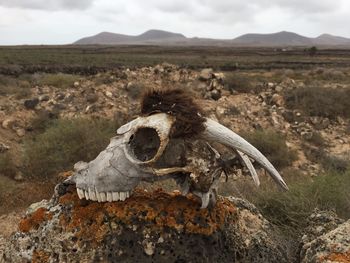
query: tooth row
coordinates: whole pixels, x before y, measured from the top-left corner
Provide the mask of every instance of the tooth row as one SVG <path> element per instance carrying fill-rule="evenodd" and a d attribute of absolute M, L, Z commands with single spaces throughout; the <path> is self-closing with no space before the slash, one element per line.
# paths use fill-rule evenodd
<path fill-rule="evenodd" d="M 83 199 L 84 198 L 88 200 L 91 200 L 101 202 L 123 201 L 129 197 L 130 196 L 130 192 L 129 191 L 125 192 L 97 192 L 96 188 L 95 190 L 89 188 L 88 190 L 84 190 L 80 188 L 77 188 L 77 192 L 79 199 Z"/>

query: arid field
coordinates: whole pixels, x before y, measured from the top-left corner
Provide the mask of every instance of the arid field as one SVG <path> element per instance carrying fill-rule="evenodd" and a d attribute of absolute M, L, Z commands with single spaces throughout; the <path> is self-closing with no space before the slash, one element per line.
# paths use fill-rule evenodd
<path fill-rule="evenodd" d="M 244 137 L 261 151 L 282 174 L 290 188 L 288 192 L 280 192 L 262 170 L 258 169 L 262 179 L 262 187 L 256 188 L 244 170 L 231 175 L 220 184 L 220 195 L 242 197 L 254 203 L 266 218 L 294 240 L 299 238 L 307 226 L 308 218 L 315 210 L 332 210 L 342 219 L 350 219 L 350 49 L 323 49 L 312 51 L 308 48 L 281 49 L 277 48 L 183 47 L 133 46 L 9 46 L 0 48 L 0 227 L 5 237 L 15 230 L 20 217 L 31 203 L 50 198 L 55 184 L 63 179 L 72 171 L 74 163 L 81 160 L 90 161 L 105 148 L 119 126 L 135 118 L 140 110 L 139 99 L 147 89 L 179 88 L 191 92 L 206 116 L 216 120 Z M 171 191 L 177 188 L 174 183 L 166 181 L 162 183 L 143 185 L 150 189 L 162 188 Z"/>

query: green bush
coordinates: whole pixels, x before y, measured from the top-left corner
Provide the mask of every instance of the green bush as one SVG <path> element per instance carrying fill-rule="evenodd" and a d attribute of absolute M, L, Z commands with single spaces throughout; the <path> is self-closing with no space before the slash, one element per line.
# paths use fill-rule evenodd
<path fill-rule="evenodd" d="M 299 109 L 308 115 L 312 116 L 316 116 L 327 117 L 335 120 L 337 116 L 343 117 L 350 118 L 350 89 L 341 88 L 337 89 L 329 88 L 322 88 L 315 86 L 310 86 L 308 87 L 302 87 L 292 90 L 286 90 L 284 93 L 285 100 L 287 108 L 294 109 Z"/>
<path fill-rule="evenodd" d="M 44 74 L 39 76 L 37 80 L 38 83 L 36 84 L 43 85 L 54 86 L 54 87 L 63 89 L 71 87 L 74 85 L 74 82 L 79 80 L 79 76 L 70 74 L 57 73 L 59 74 Z"/>
<path fill-rule="evenodd" d="M 51 125 L 42 133 L 36 135 L 31 138 L 26 140 L 24 144 L 24 160 L 27 176 L 47 178 L 51 175 L 64 170 L 71 169 L 73 164 L 81 160 L 86 161 L 94 159 L 100 151 L 104 149 L 108 144 L 116 129 L 115 121 L 82 119 L 74 119 L 70 120 L 64 119 L 52 121 Z"/>
<path fill-rule="evenodd" d="M 275 167 L 280 169 L 291 165 L 293 161 L 297 160 L 297 155 L 295 151 L 289 149 L 286 144 L 285 139 L 282 135 L 271 130 L 255 130 L 254 132 L 244 133 L 242 135 L 245 139 L 253 145 L 265 155 L 271 162 Z"/>

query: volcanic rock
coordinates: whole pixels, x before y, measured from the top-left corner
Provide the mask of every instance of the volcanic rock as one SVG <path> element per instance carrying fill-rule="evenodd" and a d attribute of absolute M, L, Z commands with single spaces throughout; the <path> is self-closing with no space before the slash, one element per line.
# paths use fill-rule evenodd
<path fill-rule="evenodd" d="M 50 201 L 41 203 L 36 210 L 29 213 L 20 221 L 18 232 L 14 234 L 0 248 L 4 252 L 0 256 L 0 260 L 16 262 L 30 261 L 35 262 L 213 262 L 288 262 L 286 250 L 283 241 L 278 239 L 274 229 L 268 221 L 264 219 L 254 206 L 244 200 L 235 198 L 220 198 L 215 207 L 208 209 L 200 209 L 200 202 L 194 197 L 190 195 L 186 197 L 174 192 L 170 194 L 160 190 L 150 193 L 140 190 L 135 190 L 133 196 L 123 202 L 101 203 L 83 200 L 79 200 L 74 186 L 68 186 L 61 184 L 56 187 L 56 193 Z"/>
<path fill-rule="evenodd" d="M 29 99 L 24 101 L 24 106 L 28 109 L 34 109 L 39 102 L 39 99 L 37 98 L 33 98 L 35 99 Z"/>
<path fill-rule="evenodd" d="M 300 254 L 300 262 L 304 263 L 315 262 L 325 262 L 329 263 L 344 262 L 350 262 L 350 219 L 342 224 L 343 220 L 339 219 L 333 212 L 319 212 L 317 211 L 310 216 L 310 227 L 306 230 L 307 234 L 304 235 L 302 239 L 302 246 Z"/>

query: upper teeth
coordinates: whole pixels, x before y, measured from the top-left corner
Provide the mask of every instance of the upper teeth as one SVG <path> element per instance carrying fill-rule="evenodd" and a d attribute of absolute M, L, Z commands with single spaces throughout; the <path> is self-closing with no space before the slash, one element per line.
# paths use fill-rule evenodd
<path fill-rule="evenodd" d="M 115 201 L 123 201 L 129 197 L 130 196 L 130 192 L 99 192 L 95 189 L 93 189 L 89 188 L 88 190 L 84 190 L 80 188 L 77 188 L 77 192 L 79 199 L 83 199 L 84 198 L 88 200 L 91 200 L 101 202 L 106 202 L 106 201 L 110 202 Z"/>

